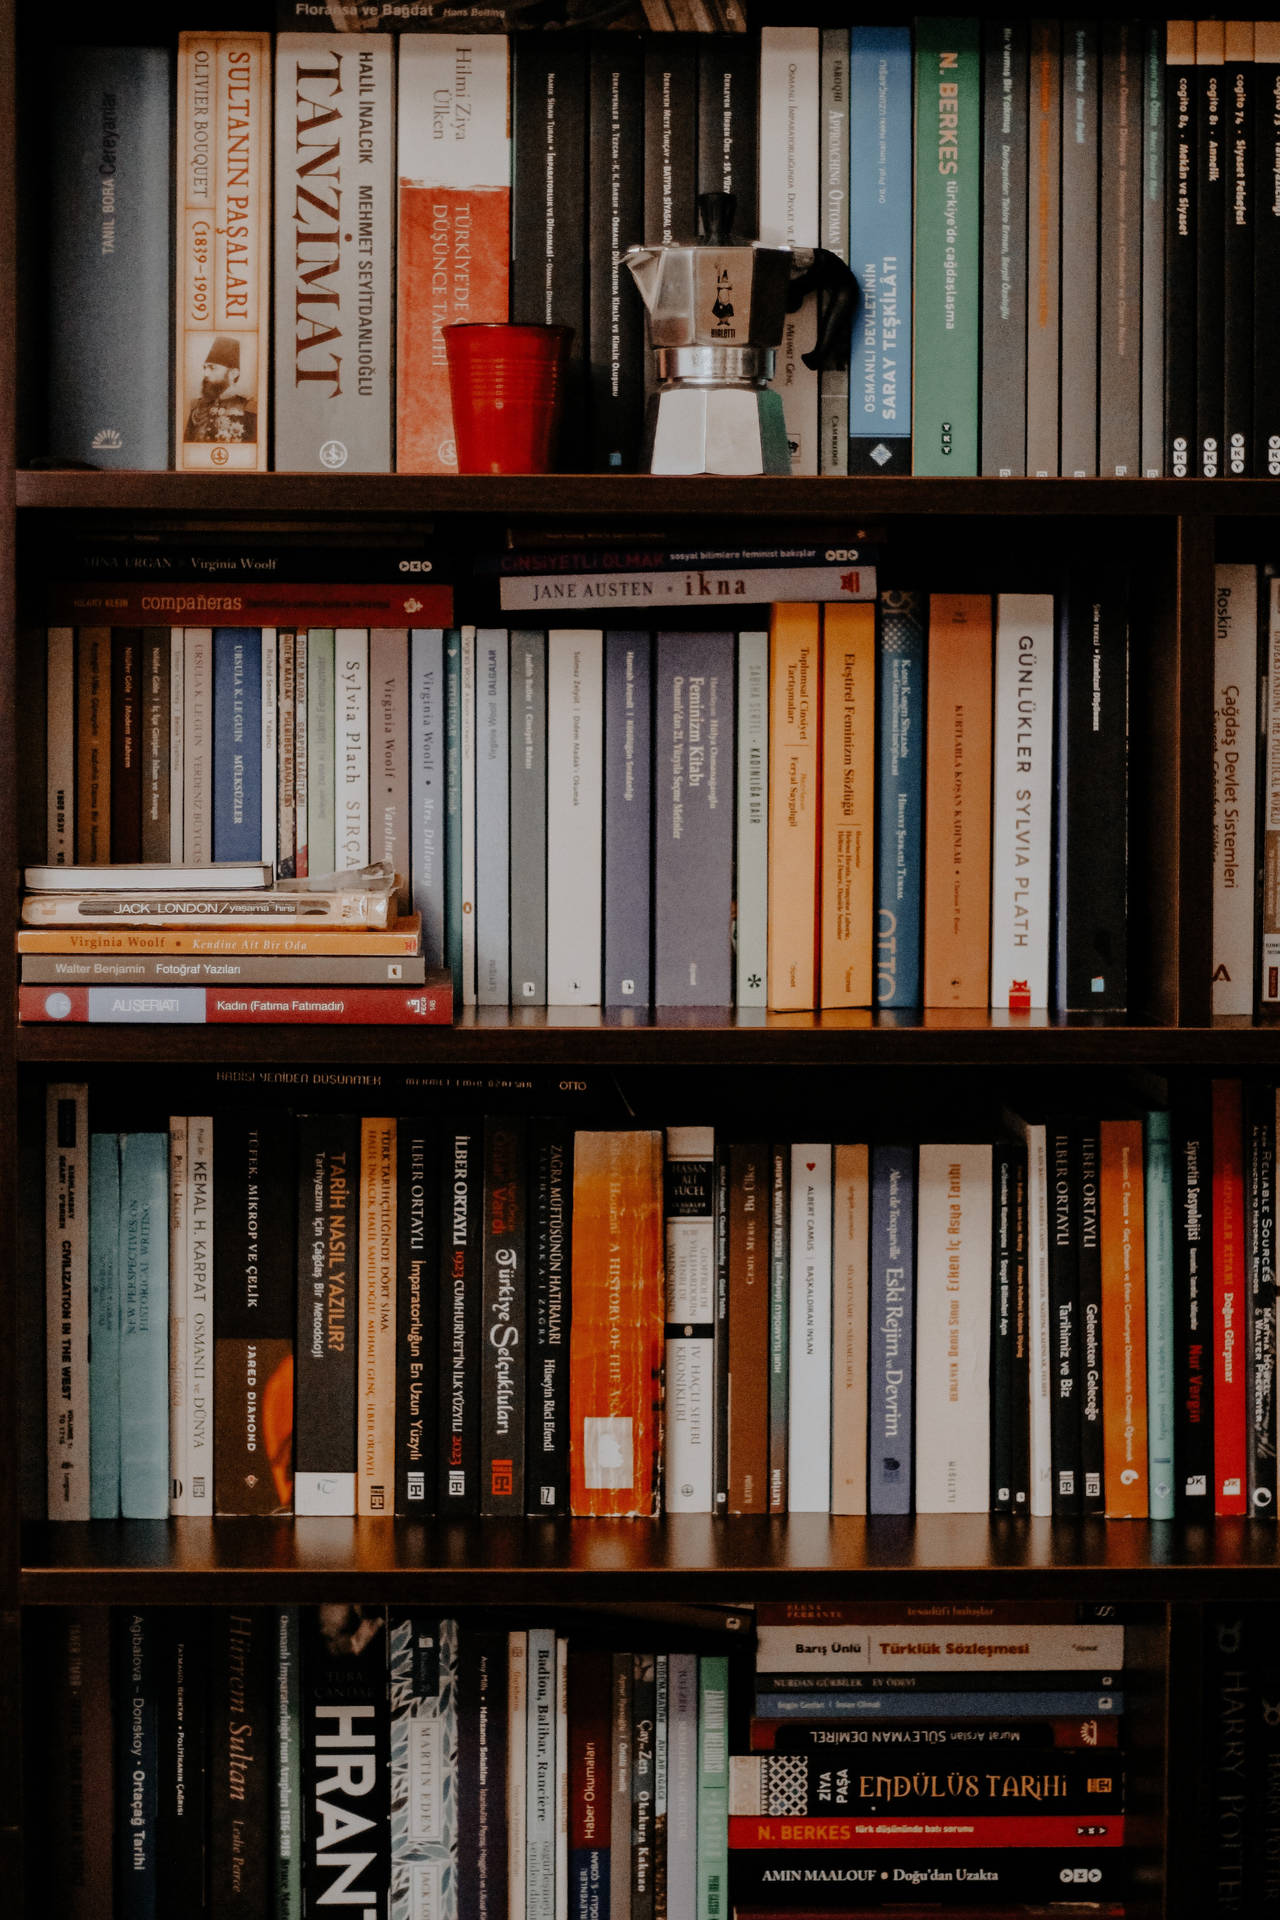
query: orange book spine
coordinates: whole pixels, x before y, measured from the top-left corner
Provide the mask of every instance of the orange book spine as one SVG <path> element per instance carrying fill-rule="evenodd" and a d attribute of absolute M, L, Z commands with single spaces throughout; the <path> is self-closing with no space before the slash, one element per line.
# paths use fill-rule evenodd
<path fill-rule="evenodd" d="M 834 1193 L 832 1244 L 832 1435 L 831 1512 L 839 1514 L 866 1514 L 867 1504 L 869 1246 L 869 1150 L 867 1144 L 839 1144 L 834 1147 Z"/>
<path fill-rule="evenodd" d="M 817 603 L 793 603 L 774 606 L 770 650 L 769 816 L 768 879 L 768 1006 L 778 1010 L 804 1010 L 816 1006 L 819 791 L 818 747 L 821 721 L 821 634 Z"/>
<path fill-rule="evenodd" d="M 872 968 L 874 937 L 875 611 L 872 602 L 826 605 L 822 615 L 821 916 L 820 1005 L 833 1008 L 866 1007 L 872 1004 Z"/>
<path fill-rule="evenodd" d="M 379 930 L 336 927 L 329 929 L 298 927 L 284 931 L 269 928 L 220 925 L 209 930 L 143 927 L 115 927 L 24 929 L 17 934 L 18 952 L 35 954 L 216 955 L 287 957 L 305 955 L 416 956 L 422 947 L 420 914 L 400 919 L 393 928 Z"/>
<path fill-rule="evenodd" d="M 574 1516 L 656 1516 L 659 1510 L 664 1336 L 662 1137 L 655 1131 L 608 1131 L 574 1135 L 571 1302 L 573 1334 L 570 1364 L 570 1504 Z"/>
<path fill-rule="evenodd" d="M 358 1385 L 357 1513 L 362 1516 L 390 1514 L 393 1510 L 395 1418 L 396 1220 L 396 1120 L 365 1117 L 361 1123 L 360 1216 L 360 1273 L 361 1277 Z"/>
<path fill-rule="evenodd" d="M 929 601 L 925 791 L 923 978 L 926 1007 L 986 1008 L 989 995 L 993 663 L 990 597 L 978 594 L 935 594 Z"/>
<path fill-rule="evenodd" d="M 82 864 L 95 864 L 109 861 L 110 778 L 110 631 L 102 628 L 86 628 L 79 631 L 76 642 L 76 706 L 75 715 L 76 765 L 76 860 Z"/>
<path fill-rule="evenodd" d="M 1139 1121 L 1102 1121 L 1100 1128 L 1100 1180 L 1104 1458 L 1105 1511 L 1108 1518 L 1146 1518 L 1148 1511 L 1144 1190 L 1142 1125 Z"/>

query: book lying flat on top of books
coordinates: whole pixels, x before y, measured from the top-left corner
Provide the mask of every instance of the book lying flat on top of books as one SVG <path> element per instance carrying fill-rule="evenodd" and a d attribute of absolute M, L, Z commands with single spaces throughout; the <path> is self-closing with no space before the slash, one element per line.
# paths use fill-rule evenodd
<path fill-rule="evenodd" d="M 234 1024 L 259 1023 L 384 1024 L 450 1024 L 452 1020 L 452 986 L 448 976 L 440 976 L 418 989 L 387 987 L 287 989 L 186 986 L 137 989 L 133 986 L 67 987 L 22 986 L 19 990 L 19 1021 L 102 1024 Z"/>
<path fill-rule="evenodd" d="M 124 863 L 49 865 L 28 866 L 24 871 L 24 885 L 28 890 L 38 892 L 77 893 L 82 892 L 189 891 L 202 892 L 206 889 L 266 889 L 272 886 L 272 869 L 267 863 L 250 861 L 212 863 L 200 866 Z"/>
<path fill-rule="evenodd" d="M 327 922 L 385 928 L 395 913 L 398 881 L 386 862 L 315 880 L 286 880 L 271 888 L 233 888 L 192 885 L 154 891 L 94 891 L 27 895 L 22 904 L 22 917 L 28 925 L 111 925 L 119 921 L 184 925 L 220 922 L 254 924 L 311 924 Z"/>
<path fill-rule="evenodd" d="M 75 925 L 20 929 L 16 939 L 20 954 L 139 955 L 360 956 L 416 956 L 422 951 L 421 915 L 415 912 L 381 928 L 332 922 L 246 926 L 220 922 L 202 928 L 116 922 L 109 926 Z"/>

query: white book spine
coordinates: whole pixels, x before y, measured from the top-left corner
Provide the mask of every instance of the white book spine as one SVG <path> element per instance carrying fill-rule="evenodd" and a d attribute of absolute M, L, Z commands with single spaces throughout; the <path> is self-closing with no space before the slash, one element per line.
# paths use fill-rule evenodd
<path fill-rule="evenodd" d="M 713 1327 L 716 1310 L 715 1132 L 708 1127 L 668 1128 L 666 1138 L 666 1281 L 664 1495 L 667 1512 L 712 1513 L 715 1373 Z"/>
<path fill-rule="evenodd" d="M 278 756 L 278 678 L 276 629 L 268 627 L 261 630 L 261 790 L 262 860 L 270 866 L 274 877 L 276 869 L 278 817 L 277 798 Z"/>
<path fill-rule="evenodd" d="M 90 1486 L 89 1348 L 90 1338 L 89 1259 L 89 1164 L 88 1089 L 85 1083 L 51 1083 L 46 1090 L 46 1178 L 45 1182 L 47 1515 L 50 1520 L 89 1520 L 91 1511 Z"/>
<path fill-rule="evenodd" d="M 832 1147 L 828 1144 L 806 1143 L 792 1145 L 790 1214 L 788 1511 L 829 1513 L 831 1502 L 831 1419 Z"/>
<path fill-rule="evenodd" d="M 370 778 L 370 860 L 388 862 L 404 884 L 400 902 L 406 904 L 409 869 L 409 776 L 406 730 L 409 709 L 408 638 L 403 629 L 377 629 L 369 634 Z"/>
<path fill-rule="evenodd" d="M 541 1627 L 528 1629 L 527 1670 L 528 1703 L 526 1737 L 526 1920 L 555 1920 L 555 1629 Z"/>
<path fill-rule="evenodd" d="M 65 865 L 75 861 L 75 677 L 73 628 L 60 627 L 48 629 L 46 681 L 47 807 L 46 864 Z"/>
<path fill-rule="evenodd" d="M 184 802 L 185 634 L 183 629 L 173 627 L 170 631 L 170 735 L 169 740 L 170 856 L 173 860 L 184 856 Z"/>
<path fill-rule="evenodd" d="M 185 1116 L 171 1116 L 169 1123 L 169 1324 L 170 1412 L 169 1445 L 171 1482 L 169 1512 L 174 1517 L 186 1515 L 189 1486 L 188 1439 L 190 1402 L 188 1321 L 191 1312 L 187 1237 L 189 1193 L 188 1148 L 188 1123 Z"/>
<path fill-rule="evenodd" d="M 1030 1124 L 1014 1119 L 1027 1151 L 1027 1333 L 1029 1372 L 1029 1510 L 1034 1517 L 1052 1517 L 1052 1449 L 1051 1440 L 1052 1368 L 1051 1351 L 1052 1339 L 1048 1259 L 1049 1213 L 1047 1130 L 1043 1123 Z"/>
<path fill-rule="evenodd" d="M 548 633 L 547 999 L 550 1005 L 600 1005 L 602 979 L 603 675 L 603 635 L 600 631 L 554 630 Z"/>
<path fill-rule="evenodd" d="M 1251 1015 L 1254 1003 L 1255 809 L 1258 674 L 1257 659 L 1257 575 L 1253 565 L 1219 564 L 1215 571 L 1214 608 L 1214 765 L 1212 963 L 1212 1012 L 1216 1015 Z"/>
<path fill-rule="evenodd" d="M 462 941 L 462 997 L 464 1005 L 475 1005 L 477 992 L 476 953 L 476 629 L 472 626 L 463 626 L 460 639 L 460 708 L 459 731 L 461 787 Z"/>
<path fill-rule="evenodd" d="M 182 859 L 186 865 L 204 865 L 212 862 L 213 642 L 212 628 L 187 628 L 184 632 L 183 810 L 184 822 Z"/>
<path fill-rule="evenodd" d="M 293 774 L 294 796 L 294 847 L 295 877 L 310 877 L 308 806 L 308 634 L 298 629 L 294 637 L 294 759 Z"/>
<path fill-rule="evenodd" d="M 765 26 L 761 32 L 759 146 L 759 221 L 761 242 L 808 247 L 818 246 L 820 235 L 820 36 L 819 28 Z M 773 385 L 782 398 L 793 473 L 818 473 L 819 375 L 801 359 L 817 342 L 817 297 L 810 293 L 796 313 L 786 316 Z"/>
<path fill-rule="evenodd" d="M 867 1508 L 868 1354 L 869 1274 L 869 1150 L 866 1144 L 838 1144 L 833 1151 L 832 1297 L 832 1461 L 831 1512 L 845 1514 L 866 1514 Z"/>
<path fill-rule="evenodd" d="M 528 1683 L 527 1632 L 513 1629 L 508 1636 L 507 1842 L 508 1884 L 508 1920 L 526 1920 L 526 1848 Z"/>
<path fill-rule="evenodd" d="M 444 654 L 443 629 L 415 629 L 410 637 L 411 743 L 411 834 L 412 908 L 422 915 L 423 945 L 428 967 L 444 965 Z"/>
<path fill-rule="evenodd" d="M 187 1350 L 185 1369 L 188 1386 L 188 1418 L 185 1448 L 187 1464 L 186 1512 L 190 1516 L 208 1517 L 213 1515 L 213 1148 L 214 1140 L 212 1115 L 187 1118 L 187 1158 L 189 1173 L 186 1238 L 188 1279 Z"/>
<path fill-rule="evenodd" d="M 337 629 L 335 633 L 335 864 L 338 871 L 363 868 L 369 861 L 369 724 L 368 635 L 365 629 Z"/>
<path fill-rule="evenodd" d="M 505 629 L 478 629 L 476 636 L 476 950 L 477 1004 L 504 1007 L 510 1003 L 509 747 L 509 636 Z"/>
<path fill-rule="evenodd" d="M 555 1806 L 555 1920 L 569 1920 L 569 1853 L 568 1849 L 569 1805 L 568 1638 L 559 1635 L 556 1644 Z"/>
<path fill-rule="evenodd" d="M 1000 594 L 997 602 L 992 799 L 993 812 L 990 1004 L 993 1008 L 1014 1011 L 1048 1008 L 1049 998 L 1054 723 L 1054 606 L 1052 594 Z"/>
<path fill-rule="evenodd" d="M 738 639 L 738 754 L 736 919 L 735 930 L 736 1002 L 739 1007 L 766 1007 L 767 999 L 769 635 L 765 632 L 742 632 Z"/>
<path fill-rule="evenodd" d="M 922 1144 L 919 1149 L 917 1199 L 916 1390 L 915 1511 L 981 1513 L 989 1509 L 989 1374 L 991 1283 L 991 1146 Z"/>

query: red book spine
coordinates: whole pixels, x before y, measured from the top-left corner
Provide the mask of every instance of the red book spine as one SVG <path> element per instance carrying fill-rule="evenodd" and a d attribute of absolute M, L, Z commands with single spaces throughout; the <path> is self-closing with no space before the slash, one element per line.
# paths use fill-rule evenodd
<path fill-rule="evenodd" d="M 928 1751 L 918 1743 L 922 1732 L 932 1741 L 938 1731 L 936 1723 L 922 1728 L 904 1722 L 890 1731 L 901 1737 L 869 1742 L 866 1727 L 851 1728 L 840 1723 L 774 1721 L 753 1716 L 749 1729 L 750 1752 L 822 1752 L 829 1756 L 846 1755 L 862 1759 L 902 1756 L 914 1750 Z M 992 1723 L 988 1727 L 969 1723 L 965 1727 L 966 1739 L 972 1741 L 975 1758 L 980 1757 L 987 1737 L 994 1736 L 992 1744 L 1005 1755 L 1015 1746 L 1029 1755 L 1040 1748 L 1113 1748 L 1119 1745 L 1119 1717 L 1037 1720 L 1033 1723 Z"/>
<path fill-rule="evenodd" d="M 1212 1082 L 1214 1381 L 1214 1452 L 1215 1514 L 1225 1516 L 1247 1513 L 1246 1446 L 1246 1327 L 1242 1088 L 1240 1081 L 1225 1079 Z"/>
<path fill-rule="evenodd" d="M 446 985 L 416 989 L 391 988 L 288 990 L 188 987 L 157 989 L 22 986 L 19 990 L 20 1021 L 104 1024 L 198 1024 L 205 1023 L 445 1025 L 452 1022 L 452 990 Z"/>
<path fill-rule="evenodd" d="M 1001 1848 L 1070 1848 L 1080 1851 L 1123 1846 L 1125 1825 L 1124 1815 L 1011 1814 L 988 1816 L 935 1816 L 784 1818 L 733 1815 L 729 1818 L 729 1849 L 904 1848 L 988 1849 Z"/>
<path fill-rule="evenodd" d="M 262 625 L 299 628 L 336 626 L 401 628 L 453 625 L 453 588 L 412 575 L 403 581 L 384 583 L 298 583 L 258 580 L 222 584 L 203 582 L 185 584 L 144 582 L 70 584 L 52 583 L 49 591 L 50 623 L 118 627 L 149 625 Z"/>

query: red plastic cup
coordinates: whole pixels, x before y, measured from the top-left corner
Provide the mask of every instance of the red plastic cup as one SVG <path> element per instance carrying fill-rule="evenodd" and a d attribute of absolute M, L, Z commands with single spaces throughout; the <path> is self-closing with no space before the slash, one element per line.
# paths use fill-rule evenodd
<path fill-rule="evenodd" d="M 451 324 L 443 328 L 448 363 L 458 472 L 475 474 L 532 474 L 551 472 L 573 328 L 557 325 L 476 322 Z"/>

